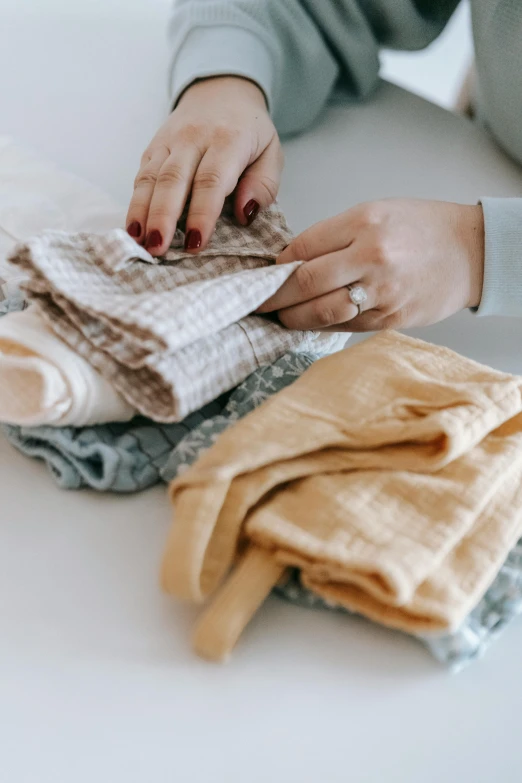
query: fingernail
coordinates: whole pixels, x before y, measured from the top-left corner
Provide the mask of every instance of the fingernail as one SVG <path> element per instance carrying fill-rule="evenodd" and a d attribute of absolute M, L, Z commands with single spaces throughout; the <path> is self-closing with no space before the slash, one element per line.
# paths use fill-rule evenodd
<path fill-rule="evenodd" d="M 248 201 L 243 210 L 244 215 L 248 226 L 255 220 L 260 209 L 259 203 L 256 200 L 252 199 Z"/>
<path fill-rule="evenodd" d="M 145 244 L 145 248 L 148 250 L 161 246 L 163 241 L 161 233 L 157 230 L 153 230 L 147 237 Z"/>
<path fill-rule="evenodd" d="M 137 239 L 141 236 L 141 226 L 138 221 L 134 221 L 128 226 L 127 231 L 132 238 Z"/>
<path fill-rule="evenodd" d="M 185 240 L 185 250 L 194 250 L 199 248 L 202 243 L 202 239 L 200 231 L 196 229 L 191 229 L 187 234 Z"/>

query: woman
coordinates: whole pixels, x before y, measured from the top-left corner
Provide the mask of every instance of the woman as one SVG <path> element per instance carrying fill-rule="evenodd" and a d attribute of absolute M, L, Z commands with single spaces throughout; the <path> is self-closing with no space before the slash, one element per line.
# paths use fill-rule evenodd
<path fill-rule="evenodd" d="M 174 110 L 144 153 L 128 215 L 128 231 L 156 256 L 166 251 L 185 202 L 191 192 L 186 239 L 187 250 L 195 252 L 205 247 L 227 195 L 234 193 L 235 214 L 240 223 L 248 224 L 276 198 L 283 161 L 278 134 L 302 132 L 321 112 L 335 88 L 363 100 L 378 82 L 379 47 L 414 49 L 425 47 L 440 33 L 458 4 L 458 0 L 177 0 L 172 25 L 173 54 L 172 91 Z M 522 315 L 522 199 L 484 199 L 480 205 L 408 200 L 389 200 L 360 205 L 310 228 L 297 237 L 279 258 L 281 264 L 298 258 L 307 262 L 262 309 L 278 312 L 281 322 L 290 328 L 362 331 L 423 325 L 439 321 L 468 306 L 485 315 Z M 478 84 L 477 111 L 503 148 L 522 163 L 522 2 L 518 0 L 471 0 Z"/>

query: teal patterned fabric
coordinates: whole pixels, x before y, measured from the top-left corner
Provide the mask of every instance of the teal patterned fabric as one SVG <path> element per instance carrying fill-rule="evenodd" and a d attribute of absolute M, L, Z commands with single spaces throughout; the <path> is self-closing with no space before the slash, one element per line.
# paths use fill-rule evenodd
<path fill-rule="evenodd" d="M 35 428 L 4 425 L 3 430 L 10 443 L 26 456 L 43 460 L 57 484 L 64 489 L 88 488 L 102 492 L 132 493 L 144 490 L 162 480 L 162 472 L 176 444 L 186 436 L 190 429 L 199 425 L 209 416 L 219 413 L 223 408 L 223 403 L 217 400 L 191 415 L 182 422 L 174 424 L 157 424 L 143 418 L 135 418 L 131 422 L 107 424 L 81 428 L 66 427 L 60 428 L 45 426 Z"/>
<path fill-rule="evenodd" d="M 273 365 L 260 368 L 231 393 L 225 395 L 189 416 L 181 423 L 159 424 L 138 416 L 130 422 L 107 424 L 81 428 L 66 427 L 60 428 L 45 426 L 34 428 L 3 425 L 4 434 L 12 445 L 28 457 L 43 460 L 57 484 L 64 489 L 79 489 L 84 488 L 121 493 L 132 493 L 144 490 L 161 481 L 169 481 L 178 471 L 192 463 L 203 448 L 208 447 L 220 432 L 272 394 L 295 380 L 318 357 L 306 354 L 286 354 Z M 13 286 L 8 295 L 0 298 L 0 316 L 23 309 L 25 304 L 22 294 Z M 208 427 L 204 426 L 207 419 L 213 423 Z"/>
<path fill-rule="evenodd" d="M 503 630 L 512 620 L 522 613 L 522 539 L 520 539 L 508 557 L 488 591 L 457 632 L 433 638 L 427 637 L 422 639 L 437 659 L 456 670 L 482 656 Z"/>
<path fill-rule="evenodd" d="M 437 660 L 456 672 L 483 656 L 508 624 L 522 613 L 522 540 L 521 538 L 508 557 L 491 586 L 477 606 L 468 616 L 460 628 L 454 632 L 442 635 L 432 636 L 425 635 L 418 637 Z M 313 609 L 327 609 L 349 614 L 346 610 L 326 603 L 320 597 L 303 587 L 299 580 L 299 571 L 293 571 L 285 584 L 276 588 L 276 592 L 288 601 Z"/>
<path fill-rule="evenodd" d="M 189 432 L 173 450 L 162 473 L 164 480 L 169 481 L 193 464 L 202 452 L 210 447 L 224 430 L 252 411 L 268 398 L 292 383 L 319 357 L 312 354 L 302 353 L 298 354 L 292 353 L 284 356 L 271 365 L 263 367 L 254 373 L 232 393 L 221 414 L 207 419 Z"/>
<path fill-rule="evenodd" d="M 272 365 L 259 368 L 229 395 L 209 404 L 180 423 L 170 424 L 159 424 L 143 418 L 135 418 L 131 422 L 108 424 L 82 428 L 29 427 L 3 426 L 4 432 L 11 444 L 27 456 L 44 461 L 58 485 L 65 489 L 90 488 L 99 491 L 130 493 L 141 491 L 161 481 L 169 481 L 195 461 L 200 453 L 211 445 L 221 432 L 274 393 L 293 382 L 318 357 L 308 354 L 287 354 Z"/>
<path fill-rule="evenodd" d="M 0 276 L 0 317 L 9 313 L 23 310 L 27 308 L 27 303 L 22 292 L 17 284 L 9 281 Z"/>

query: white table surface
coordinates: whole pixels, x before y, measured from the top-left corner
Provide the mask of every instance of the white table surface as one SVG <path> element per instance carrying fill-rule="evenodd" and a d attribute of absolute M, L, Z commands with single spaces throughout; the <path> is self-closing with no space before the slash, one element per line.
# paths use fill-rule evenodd
<path fill-rule="evenodd" d="M 513 624 L 484 660 L 456 676 L 447 675 L 419 644 L 358 619 L 303 610 L 273 599 L 259 613 L 227 667 L 212 666 L 193 658 L 187 642 L 196 612 L 162 597 L 157 585 L 158 566 L 171 514 L 162 488 L 131 498 L 59 492 L 41 466 L 21 457 L 0 441 L 0 775 L 8 783 L 126 783 L 174 781 L 185 783 L 347 783 L 519 782 L 522 748 L 520 741 L 522 622 Z M 166 107 L 164 34 L 167 2 L 96 1 L 79 10 L 74 3 L 2 1 L 0 24 L 0 134 L 11 134 L 126 201 L 138 158 Z M 522 173 L 473 127 L 395 88 L 383 87 L 366 107 L 333 109 L 312 132 L 287 144 L 287 169 L 280 199 L 297 229 L 361 200 L 391 195 L 408 195 L 474 202 L 480 195 L 522 195 Z M 522 324 L 512 321 L 479 321 L 466 314 L 424 334 L 498 366 L 522 372 Z"/>

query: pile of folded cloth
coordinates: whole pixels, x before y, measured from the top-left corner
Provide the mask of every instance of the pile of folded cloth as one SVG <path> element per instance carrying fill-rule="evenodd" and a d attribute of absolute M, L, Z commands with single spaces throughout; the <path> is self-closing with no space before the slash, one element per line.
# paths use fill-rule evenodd
<path fill-rule="evenodd" d="M 106 422 L 127 421 L 139 414 L 161 422 L 177 422 L 239 384 L 258 367 L 271 363 L 289 351 L 328 352 L 340 343 L 339 336 L 285 330 L 277 321 L 251 314 L 291 276 L 299 264 L 277 265 L 273 262 L 292 237 L 280 212 L 274 207 L 262 213 L 248 231 L 236 225 L 231 215 L 223 215 L 207 248 L 196 256 L 184 252 L 182 223 L 164 259 L 155 259 L 120 228 L 103 234 L 47 232 L 17 246 L 9 260 L 24 278 L 23 288 L 32 304 L 29 309 L 2 319 L 0 334 L 0 418 L 8 423 L 84 426 Z"/>
<path fill-rule="evenodd" d="M 0 420 L 11 443 L 25 454 L 44 460 L 61 487 L 132 493 L 171 479 L 176 514 L 163 565 L 163 585 L 168 592 L 195 601 L 212 600 L 196 632 L 195 649 L 212 659 L 227 656 L 247 622 L 272 589 L 294 603 L 353 611 L 421 638 L 440 660 L 456 668 L 478 657 L 522 607 L 522 532 L 517 505 L 522 449 L 518 429 L 521 380 L 479 366 L 448 351 L 388 333 L 325 359 L 343 346 L 346 336 L 284 330 L 275 320 L 251 314 L 291 276 L 299 264 L 277 266 L 273 262 L 291 237 L 281 212 L 272 207 L 248 229 L 238 227 L 226 211 L 208 248 L 196 257 L 183 251 L 183 221 L 165 258 L 155 260 L 120 229 L 100 234 L 51 231 L 19 244 L 10 258 L 17 273 L 16 285 L 0 278 Z"/>
<path fill-rule="evenodd" d="M 522 379 L 484 367 L 445 349 L 393 333 L 384 333 L 314 363 L 299 379 L 226 431 L 198 461 L 174 481 L 170 490 L 176 512 L 162 566 L 163 589 L 179 598 L 207 605 L 195 630 L 194 647 L 199 654 L 218 661 L 228 656 L 243 630 L 273 588 L 279 585 L 289 598 L 306 601 L 306 595 L 424 639 L 439 658 L 457 665 L 473 658 L 522 607 L 521 553 L 522 519 Z"/>

